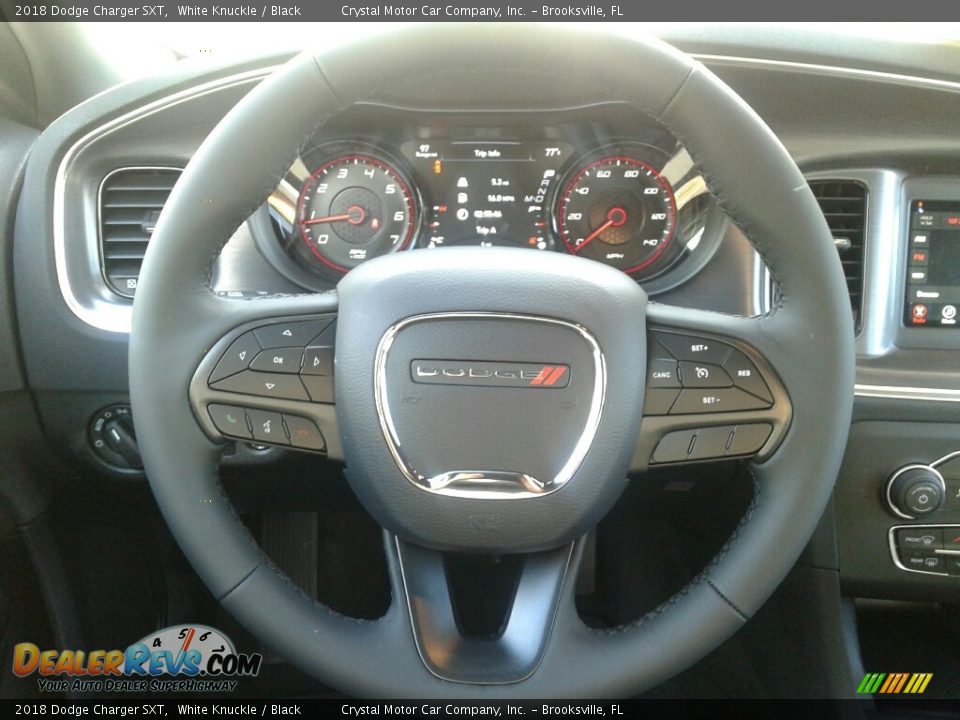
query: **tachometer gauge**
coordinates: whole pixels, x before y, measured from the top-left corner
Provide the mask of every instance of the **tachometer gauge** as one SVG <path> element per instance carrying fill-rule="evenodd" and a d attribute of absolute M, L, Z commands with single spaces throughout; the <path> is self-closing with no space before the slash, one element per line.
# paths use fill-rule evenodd
<path fill-rule="evenodd" d="M 396 168 L 370 155 L 351 154 L 340 156 L 323 163 L 302 186 L 297 207 L 296 220 L 302 239 L 314 257 L 328 268 L 343 274 L 370 258 L 404 249 L 409 244 L 414 232 L 416 217 L 415 200 L 409 184 Z"/>
<path fill-rule="evenodd" d="M 558 234 L 568 252 L 603 262 L 633 275 L 652 267 L 664 253 L 674 236 L 677 224 L 677 204 L 669 183 L 654 167 L 640 160 L 624 155 L 610 155 L 574 169 L 559 194 L 556 219 Z"/>

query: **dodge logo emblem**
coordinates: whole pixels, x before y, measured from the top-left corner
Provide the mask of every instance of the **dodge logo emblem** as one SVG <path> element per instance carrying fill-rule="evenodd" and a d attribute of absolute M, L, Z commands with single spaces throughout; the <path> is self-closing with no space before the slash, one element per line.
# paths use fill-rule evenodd
<path fill-rule="evenodd" d="M 419 383 L 470 386 L 501 387 L 566 388 L 570 380 L 570 367 L 564 364 L 552 363 L 521 363 L 478 361 L 436 360 L 412 360 L 411 365 L 411 376 L 413 381 Z"/>

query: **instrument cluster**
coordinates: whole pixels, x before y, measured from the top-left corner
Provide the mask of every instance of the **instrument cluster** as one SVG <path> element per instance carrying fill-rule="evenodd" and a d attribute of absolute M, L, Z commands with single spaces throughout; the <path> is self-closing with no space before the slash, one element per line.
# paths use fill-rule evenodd
<path fill-rule="evenodd" d="M 692 277 L 709 260 L 726 228 L 726 216 L 720 211 L 690 156 L 673 138 L 660 131 L 645 130 L 627 138 L 585 129 L 543 128 L 541 132 L 504 127 L 436 128 L 415 127 L 392 138 L 366 133 L 353 137 L 319 138 L 303 149 L 268 200 L 258 239 L 261 250 L 286 277 L 310 289 L 325 289 L 356 266 L 380 255 L 411 250 L 437 252 L 452 246 L 505 246 L 576 255 L 613 266 L 632 276 L 651 293 L 673 288 Z"/>

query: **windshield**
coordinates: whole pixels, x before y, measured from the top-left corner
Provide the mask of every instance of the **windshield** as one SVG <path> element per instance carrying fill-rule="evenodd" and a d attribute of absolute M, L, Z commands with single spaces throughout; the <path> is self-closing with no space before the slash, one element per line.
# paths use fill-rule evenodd
<path fill-rule="evenodd" d="M 344 22 L 340 23 L 264 23 L 224 22 L 106 23 L 90 22 L 82 24 L 82 30 L 92 45 L 122 78 L 129 80 L 144 76 L 184 59 L 209 59 L 220 61 L 257 54 L 263 55 L 312 47 L 338 45 L 361 37 L 398 29 L 405 23 Z M 853 38 L 866 40 L 875 39 L 894 43 L 960 46 L 960 23 L 618 23 L 617 27 L 628 33 L 640 31 L 657 35 L 693 28 L 762 31 L 785 31 L 816 34 L 821 43 L 834 37 L 838 48 Z M 601 24 L 610 31 L 611 23 Z M 586 28 L 592 23 L 581 23 Z"/>

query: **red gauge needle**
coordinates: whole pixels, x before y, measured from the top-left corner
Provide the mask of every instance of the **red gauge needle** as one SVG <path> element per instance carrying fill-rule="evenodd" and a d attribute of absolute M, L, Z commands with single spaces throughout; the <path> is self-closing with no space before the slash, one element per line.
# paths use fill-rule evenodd
<path fill-rule="evenodd" d="M 574 248 L 574 252 L 578 253 L 588 244 L 608 229 L 612 227 L 622 227 L 626 222 L 627 218 L 627 214 L 625 209 L 621 207 L 613 207 L 608 212 L 606 216 L 607 220 L 592 232 L 578 245 Z"/>
<path fill-rule="evenodd" d="M 326 223 L 330 223 L 342 221 L 346 221 L 353 225 L 359 225 L 364 221 L 366 214 L 363 208 L 356 205 L 349 207 L 346 213 L 342 214 L 326 216 L 302 221 L 302 225 L 308 225 Z"/>

